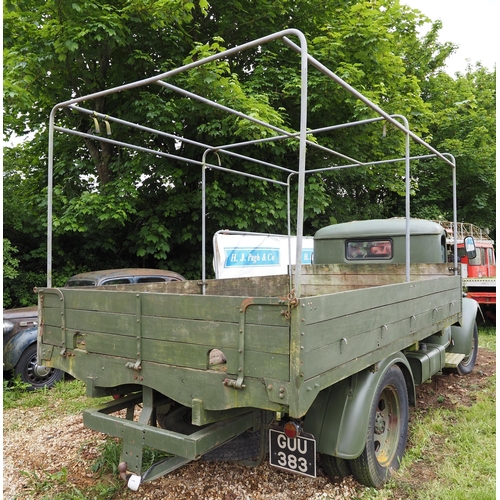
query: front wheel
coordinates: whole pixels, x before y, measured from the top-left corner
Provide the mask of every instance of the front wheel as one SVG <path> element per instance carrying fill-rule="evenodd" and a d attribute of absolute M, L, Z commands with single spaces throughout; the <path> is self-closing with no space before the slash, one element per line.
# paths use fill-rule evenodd
<path fill-rule="evenodd" d="M 474 323 L 474 329 L 472 337 L 472 344 L 470 353 L 458 364 L 456 370 L 459 375 L 466 375 L 472 372 L 474 368 L 476 362 L 478 351 L 478 330 L 477 325 L 478 324 Z"/>
<path fill-rule="evenodd" d="M 392 365 L 380 381 L 371 407 L 365 448 L 360 456 L 349 463 L 354 477 L 357 481 L 367 486 L 379 488 L 387 481 L 392 470 L 398 469 L 406 447 L 409 413 L 408 393 L 403 373 L 398 366 Z"/>
<path fill-rule="evenodd" d="M 21 380 L 30 385 L 29 389 L 52 388 L 55 384 L 65 376 L 63 371 L 38 365 L 37 360 L 37 344 L 32 344 L 26 348 L 20 357 L 15 369 L 15 376 L 19 376 Z"/>

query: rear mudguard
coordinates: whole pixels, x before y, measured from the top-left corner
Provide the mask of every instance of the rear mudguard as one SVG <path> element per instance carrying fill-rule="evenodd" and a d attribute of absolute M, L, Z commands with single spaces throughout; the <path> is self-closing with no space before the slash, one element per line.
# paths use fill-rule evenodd
<path fill-rule="evenodd" d="M 4 347 L 3 360 L 3 370 L 5 371 L 13 369 L 17 364 L 20 357 L 26 348 L 37 341 L 37 337 L 38 327 L 31 327 L 13 336 Z"/>
<path fill-rule="evenodd" d="M 316 439 L 318 452 L 346 459 L 355 459 L 363 452 L 366 442 L 366 433 L 373 400 L 380 380 L 390 367 L 396 364 L 400 367 L 405 377 L 410 405 L 415 406 L 415 387 L 410 366 L 404 354 L 397 353 L 379 362 L 374 369 L 366 369 L 320 392 L 320 393 L 307 413 L 304 422 L 304 431 L 312 434 Z"/>
<path fill-rule="evenodd" d="M 467 355 L 470 353 L 472 340 L 477 313 L 480 305 L 474 300 L 469 298 L 463 298 L 462 311 L 462 320 L 461 325 L 451 325 L 451 333 L 452 341 L 450 345 L 447 349 L 447 352 L 463 354 Z"/>

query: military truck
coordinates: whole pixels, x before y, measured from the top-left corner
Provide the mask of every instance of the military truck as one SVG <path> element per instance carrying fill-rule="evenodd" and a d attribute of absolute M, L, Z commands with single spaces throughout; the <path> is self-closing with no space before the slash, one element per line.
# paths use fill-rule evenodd
<path fill-rule="evenodd" d="M 255 466 L 268 454 L 272 466 L 314 477 L 318 452 L 323 470 L 330 476 L 352 475 L 362 483 L 379 488 L 399 465 L 406 446 L 409 406 L 416 403 L 415 388 L 448 367 L 465 375 L 473 369 L 477 352 L 476 302 L 463 297 L 457 248 L 452 263 L 447 261 L 445 229 L 434 223 L 410 217 L 410 162 L 435 160 L 455 178 L 454 156 L 437 151 L 413 133 L 404 117 L 385 112 L 309 54 L 303 33 L 291 28 L 144 80 L 60 103 L 52 111 L 49 129 L 48 241 L 51 242 L 53 139 L 54 132 L 74 134 L 142 152 L 201 166 L 202 275 L 201 280 L 79 288 L 52 288 L 51 280 L 52 259 L 48 252 L 48 286 L 39 289 L 38 357 L 46 366 L 56 367 L 85 382 L 89 397 L 113 396 L 109 403 L 83 412 L 84 423 L 88 427 L 122 439 L 123 447 L 118 470 L 132 490 L 193 460 L 214 456 L 233 458 Z M 263 141 L 297 141 L 297 167 L 276 165 L 248 154 L 252 147 L 261 148 L 263 140 L 207 145 L 189 137 L 174 136 L 178 145 L 185 141 L 200 148 L 200 159 L 181 157 L 182 148 L 167 152 L 122 140 L 70 129 L 56 124 L 56 113 L 65 107 L 113 127 L 113 122 L 144 130 L 147 134 L 163 132 L 84 108 L 81 103 L 114 93 L 146 89 L 155 84 L 186 99 L 194 99 L 274 134 Z M 288 265 L 285 273 L 217 279 L 206 278 L 206 173 L 213 169 L 281 185 L 288 205 Z M 286 130 L 167 82 L 171 77 L 221 59 L 225 61 L 247 49 L 260 53 L 269 44 L 281 44 L 299 54 L 301 105 L 297 131 Z M 404 218 L 336 224 L 321 229 L 314 234 L 312 264 L 303 264 L 305 182 L 309 174 L 349 168 L 370 168 L 403 162 L 406 193 Z M 359 101 L 370 113 L 367 119 L 315 128 L 308 125 L 307 71 L 312 67 L 346 94 L 346 102 Z M 402 155 L 372 161 L 352 158 L 321 143 L 322 136 L 347 127 L 378 127 L 386 131 L 389 123 L 390 133 L 402 135 Z M 306 168 L 306 151 L 316 148 L 334 160 L 324 169 Z M 167 452 L 167 457 L 144 471 L 142 465 L 144 446 Z M 242 160 L 241 170 L 224 168 L 225 155 L 235 155 Z M 245 169 L 252 162 L 273 172 L 268 177 Z M 257 248 L 239 254 L 262 264 Z M 410 155 L 410 142 L 425 148 L 425 154 Z M 473 238 L 466 245 L 470 257 L 475 253 Z M 233 451 L 252 451 L 245 457 Z M 278 255 L 268 250 L 266 257 Z"/>

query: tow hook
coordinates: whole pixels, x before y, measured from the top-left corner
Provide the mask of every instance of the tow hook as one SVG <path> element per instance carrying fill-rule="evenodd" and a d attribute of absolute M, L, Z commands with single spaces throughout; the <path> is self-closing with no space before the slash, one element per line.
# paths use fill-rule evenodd
<path fill-rule="evenodd" d="M 137 491 L 140 485 L 142 480 L 141 476 L 128 472 L 127 471 L 127 462 L 122 462 L 118 465 L 119 477 L 124 480 L 127 481 L 127 485 L 129 489 L 133 491 Z"/>

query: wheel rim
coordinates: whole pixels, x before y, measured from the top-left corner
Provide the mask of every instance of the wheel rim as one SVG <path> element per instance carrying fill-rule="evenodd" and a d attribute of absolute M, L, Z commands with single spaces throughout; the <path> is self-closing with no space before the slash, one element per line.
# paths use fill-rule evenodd
<path fill-rule="evenodd" d="M 388 468 L 392 462 L 396 454 L 399 442 L 400 428 L 400 404 L 396 389 L 391 386 L 387 386 L 381 393 L 376 409 L 374 423 L 374 450 L 376 458 L 381 467 Z"/>
<path fill-rule="evenodd" d="M 41 385 L 45 385 L 54 375 L 55 369 L 42 366 L 37 364 L 37 357 L 35 353 L 29 360 L 26 366 L 26 377 L 28 382 L 35 386 Z"/>

